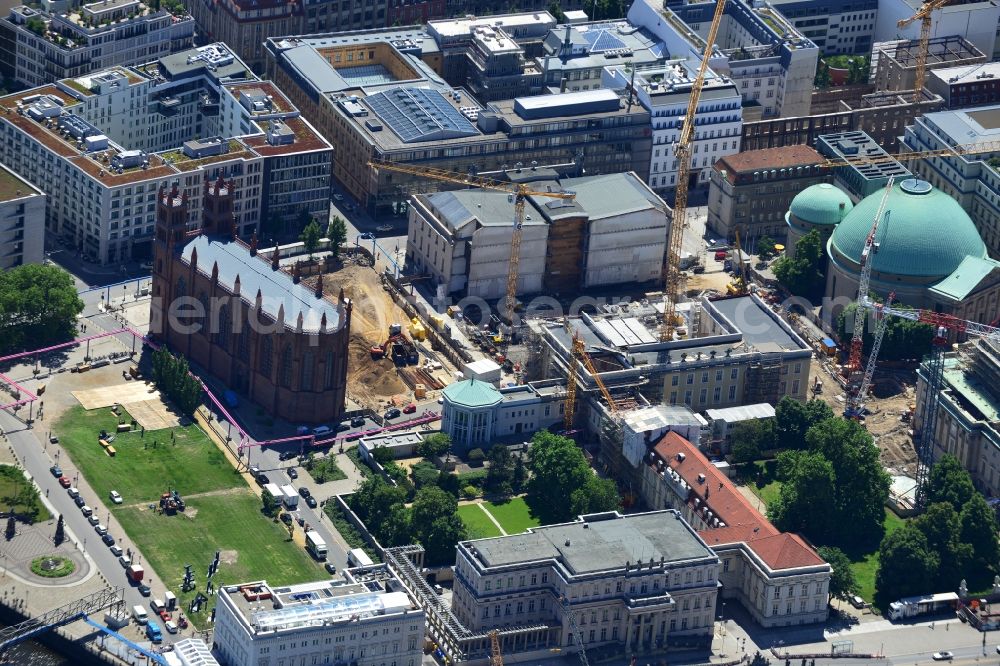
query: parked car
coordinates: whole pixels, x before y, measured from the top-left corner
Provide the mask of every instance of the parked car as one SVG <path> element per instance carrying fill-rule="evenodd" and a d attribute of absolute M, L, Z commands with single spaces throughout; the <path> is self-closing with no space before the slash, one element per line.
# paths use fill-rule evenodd
<path fill-rule="evenodd" d="M 95 514 L 92 513 L 87 516 L 88 518 L 88 522 L 93 526 L 97 526 L 100 522 L 99 517 Z"/>
<path fill-rule="evenodd" d="M 394 229 L 393 225 L 389 224 L 384 224 L 376 227 L 376 231 L 381 232 L 389 232 Z"/>
<path fill-rule="evenodd" d="M 76 505 L 76 506 L 81 508 L 82 509 L 85 505 L 86 503 L 84 499 L 78 494 L 73 498 Z"/>
<path fill-rule="evenodd" d="M 122 555 L 123 551 L 119 545 L 113 544 L 109 544 L 109 549 L 113 556 L 118 557 Z"/>
<path fill-rule="evenodd" d="M 353 428 L 363 427 L 365 424 L 365 418 L 362 416 L 359 416 L 352 418 L 349 425 Z"/>
<path fill-rule="evenodd" d="M 128 569 L 132 563 L 131 559 L 129 555 L 126 554 L 119 556 L 118 560 L 123 569 Z"/>
<path fill-rule="evenodd" d="M 301 425 L 296 428 L 296 435 L 305 435 L 309 434 L 310 428 L 304 425 Z"/>
<path fill-rule="evenodd" d="M 402 413 L 406 414 L 410 414 L 415 413 L 416 409 L 416 404 L 411 402 L 402 408 Z"/>
<path fill-rule="evenodd" d="M 109 533 L 106 526 L 100 523 L 99 523 L 93 527 L 95 527 L 95 532 L 103 537 Z"/>
<path fill-rule="evenodd" d="M 351 425 L 348 423 L 341 423 L 337 425 L 337 431 L 338 433 L 343 432 L 345 432 L 351 429 Z"/>
<path fill-rule="evenodd" d="M 439 584 L 434 584 L 433 588 L 436 594 L 439 595 L 443 595 L 444 591 L 443 587 Z"/>
<path fill-rule="evenodd" d="M 77 488 L 73 487 L 69 487 L 67 490 L 68 495 L 72 498 L 75 498 L 79 496 L 79 492 Z"/>
<path fill-rule="evenodd" d="M 384 413 L 384 419 L 391 420 L 399 417 L 402 414 L 398 408 L 391 408 Z"/>
<path fill-rule="evenodd" d="M 936 661 L 948 661 L 952 660 L 954 656 L 952 652 L 948 651 L 943 651 L 939 652 L 935 652 L 932 656 L 932 659 Z"/>
<path fill-rule="evenodd" d="M 311 492 L 307 487 L 303 486 L 298 489 L 298 491 L 299 495 L 303 498 L 308 498 L 311 494 Z"/>
<path fill-rule="evenodd" d="M 309 508 L 316 508 L 318 504 L 314 496 L 310 495 L 305 498 L 305 502 Z"/>
<path fill-rule="evenodd" d="M 164 624 L 165 628 L 168 633 L 175 634 L 178 632 L 178 626 L 171 620 L 167 620 Z"/>
<path fill-rule="evenodd" d="M 287 470 L 287 474 L 289 478 L 293 480 L 297 479 L 299 475 L 295 467 L 289 467 Z"/>
<path fill-rule="evenodd" d="M 111 535 L 105 531 L 105 532 L 102 536 L 102 542 L 106 545 L 110 547 L 115 546 L 115 538 Z"/>
<path fill-rule="evenodd" d="M 89 506 L 85 505 L 84 504 L 81 508 L 81 512 L 83 515 L 88 517 L 92 515 L 93 511 Z"/>
<path fill-rule="evenodd" d="M 259 486 L 264 486 L 270 482 L 269 477 L 262 473 L 256 474 L 256 480 Z"/>
<path fill-rule="evenodd" d="M 122 504 L 123 500 L 122 496 L 115 490 L 111 490 L 109 494 L 111 501 L 116 504 Z"/>
<path fill-rule="evenodd" d="M 294 458 L 297 456 L 297 452 L 293 451 L 283 451 L 279 453 L 279 461 L 286 461 Z"/>
<path fill-rule="evenodd" d="M 140 595 L 145 597 L 149 597 L 151 593 L 151 588 L 144 584 L 140 584 L 136 588 Z"/>
<path fill-rule="evenodd" d="M 337 570 L 336 566 L 330 562 L 326 562 L 324 566 L 328 573 L 332 574 L 336 574 Z"/>
<path fill-rule="evenodd" d="M 856 595 L 852 595 L 849 599 L 850 604 L 855 608 L 862 609 L 866 607 L 866 603 L 860 596 Z"/>
<path fill-rule="evenodd" d="M 370 232 L 366 232 L 359 235 L 359 239 L 366 240 L 375 240 L 375 235 Z"/>
<path fill-rule="evenodd" d="M 256 478 L 260 473 L 260 471 L 259 466 L 255 465 L 254 465 L 249 468 L 250 475 Z"/>
<path fill-rule="evenodd" d="M 58 478 L 63 476 L 63 471 L 59 465 L 53 465 L 49 471 L 54 477 Z"/>
<path fill-rule="evenodd" d="M 64 488 L 70 488 L 72 485 L 72 481 L 68 478 L 64 476 L 60 476 L 58 480 L 59 484 Z"/>
<path fill-rule="evenodd" d="M 322 436 L 327 435 L 332 433 L 332 429 L 326 425 L 322 425 L 313 429 L 312 433 L 316 436 Z"/>
<path fill-rule="evenodd" d="M 285 523 L 288 524 L 292 522 L 292 518 L 290 514 L 286 512 L 282 512 L 279 516 L 280 520 Z"/>

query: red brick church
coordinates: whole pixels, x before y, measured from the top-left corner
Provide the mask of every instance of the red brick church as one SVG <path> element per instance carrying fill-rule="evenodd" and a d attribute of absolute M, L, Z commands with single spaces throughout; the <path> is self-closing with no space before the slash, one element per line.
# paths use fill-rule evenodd
<path fill-rule="evenodd" d="M 234 185 L 221 179 L 204 184 L 201 227 L 190 229 L 188 199 L 175 188 L 158 192 L 150 332 L 154 338 L 215 375 L 229 388 L 253 401 L 272 415 L 297 423 L 334 422 L 341 418 L 345 403 L 351 304 L 342 292 L 335 298 L 323 293 L 322 277 L 314 291 L 279 267 L 277 255 L 265 258 L 257 253 L 256 236 L 249 245 L 236 237 L 233 221 Z"/>

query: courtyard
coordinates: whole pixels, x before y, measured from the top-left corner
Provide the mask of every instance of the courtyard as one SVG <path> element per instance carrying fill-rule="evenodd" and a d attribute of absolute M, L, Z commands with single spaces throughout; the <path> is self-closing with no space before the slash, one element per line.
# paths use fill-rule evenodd
<path fill-rule="evenodd" d="M 506 502 L 496 503 L 489 501 L 461 503 L 458 509 L 458 513 L 466 527 L 469 539 L 489 538 L 509 534 L 517 534 L 523 532 L 529 528 L 539 526 L 540 522 L 532 513 L 528 505 L 523 497 L 515 497 Z"/>

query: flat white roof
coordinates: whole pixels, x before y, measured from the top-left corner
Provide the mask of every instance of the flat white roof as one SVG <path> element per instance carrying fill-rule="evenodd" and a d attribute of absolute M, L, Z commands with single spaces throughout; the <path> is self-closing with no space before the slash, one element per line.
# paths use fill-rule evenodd
<path fill-rule="evenodd" d="M 773 418 L 775 415 L 775 409 L 770 403 L 758 403 L 754 404 L 726 408 L 706 410 L 706 414 L 710 420 L 722 420 L 730 423 L 754 419 L 767 418 Z"/>

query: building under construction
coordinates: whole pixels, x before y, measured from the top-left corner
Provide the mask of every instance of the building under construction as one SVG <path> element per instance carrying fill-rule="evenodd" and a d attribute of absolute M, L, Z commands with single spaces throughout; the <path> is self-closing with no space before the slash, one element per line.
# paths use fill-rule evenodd
<path fill-rule="evenodd" d="M 811 349 L 787 323 L 755 294 L 714 300 L 703 298 L 677 306 L 686 323 L 678 329 L 680 339 L 660 343 L 656 332 L 662 319 L 662 303 L 658 299 L 606 307 L 602 313 L 561 320 L 528 320 L 526 379 L 569 378 L 574 337 L 582 341 L 589 364 L 576 363 L 578 398 L 574 426 L 598 433 L 601 444 L 601 461 L 613 476 L 627 485 L 645 452 L 639 443 L 631 456 L 624 441 L 646 442 L 670 428 L 671 414 L 653 414 L 666 405 L 695 412 L 758 403 L 776 404 L 784 395 L 804 401 L 808 394 Z M 697 426 L 683 417 L 683 427 Z M 599 388 L 597 378 L 607 390 L 607 397 Z"/>

